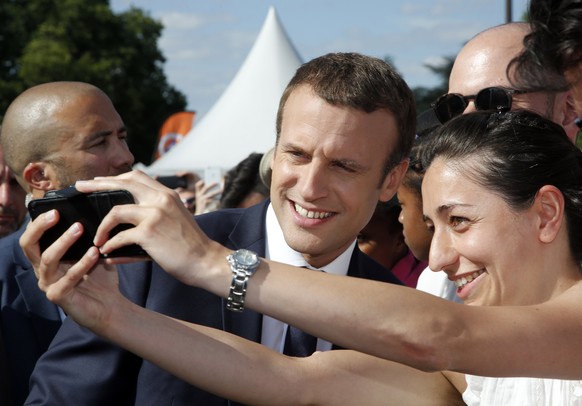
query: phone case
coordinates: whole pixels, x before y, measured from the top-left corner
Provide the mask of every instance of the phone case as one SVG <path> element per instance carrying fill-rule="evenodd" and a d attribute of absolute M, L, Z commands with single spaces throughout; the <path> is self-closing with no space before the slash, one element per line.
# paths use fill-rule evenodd
<path fill-rule="evenodd" d="M 84 228 L 83 234 L 69 249 L 61 259 L 65 261 L 75 261 L 81 258 L 92 245 L 98 227 L 102 220 L 114 205 L 127 204 L 135 203 L 130 193 L 124 190 L 118 190 L 83 194 L 72 187 L 63 190 L 47 192 L 44 198 L 32 200 L 27 207 L 33 220 L 39 215 L 52 209 L 58 210 L 60 217 L 58 223 L 44 233 L 39 242 L 41 251 L 45 250 L 69 228 L 74 222 L 80 222 Z M 106 257 L 147 256 L 147 254 L 139 245 L 133 244 L 111 252 Z M 110 236 L 134 226 L 129 224 L 120 224 L 110 232 Z"/>

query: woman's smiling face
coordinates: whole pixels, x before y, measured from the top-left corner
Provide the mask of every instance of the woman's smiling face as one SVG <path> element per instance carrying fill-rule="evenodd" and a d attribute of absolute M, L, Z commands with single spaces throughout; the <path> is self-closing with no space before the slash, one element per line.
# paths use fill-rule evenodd
<path fill-rule="evenodd" d="M 537 241 L 531 209 L 516 212 L 499 196 L 472 180 L 469 175 L 472 170 L 469 165 L 457 161 L 452 165 L 442 158 L 437 158 L 427 170 L 422 187 L 424 213 L 435 229 L 431 245 L 429 264 L 431 269 L 445 271 L 450 279 L 457 283 L 459 297 L 470 305 L 505 305 L 537 302 L 541 294 L 540 287 L 544 275 L 535 275 L 535 249 Z"/>

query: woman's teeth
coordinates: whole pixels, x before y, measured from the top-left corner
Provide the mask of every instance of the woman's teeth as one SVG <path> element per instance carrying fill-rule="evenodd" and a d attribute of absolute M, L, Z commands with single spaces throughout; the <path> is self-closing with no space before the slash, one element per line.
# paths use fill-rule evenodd
<path fill-rule="evenodd" d="M 456 280 L 455 279 L 455 283 L 458 290 L 459 289 L 463 287 L 467 284 L 469 283 L 485 272 L 484 270 L 480 270 L 468 275 L 460 278 Z"/>

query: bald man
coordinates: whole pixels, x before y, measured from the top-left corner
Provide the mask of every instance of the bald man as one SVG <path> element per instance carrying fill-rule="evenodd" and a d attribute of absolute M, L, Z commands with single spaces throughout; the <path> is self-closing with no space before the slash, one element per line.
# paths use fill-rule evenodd
<path fill-rule="evenodd" d="M 506 70 L 511 60 L 523 50 L 523 39 L 530 31 L 529 24 L 516 22 L 493 27 L 478 34 L 465 45 L 456 57 L 449 79 L 449 92 L 438 99 L 434 105 L 434 111 L 442 123 L 455 116 L 480 109 L 499 109 L 506 110 L 525 109 L 533 111 L 561 125 L 570 139 L 574 142 L 579 129 L 575 122 L 577 117 L 571 92 L 540 92 L 520 93 L 512 89 Z M 456 296 L 456 286 L 448 280 L 443 272 L 433 272 L 428 268 L 422 272 L 416 288 L 451 300 L 460 301 Z"/>
<path fill-rule="evenodd" d="M 4 237 L 17 230 L 24 220 L 26 213 L 25 199 L 26 193 L 18 183 L 14 175 L 5 162 L 3 150 L 0 146 L 0 238 Z"/>
<path fill-rule="evenodd" d="M 510 23 L 488 29 L 478 34 L 463 47 L 457 56 L 449 78 L 449 92 L 436 100 L 434 110 L 442 123 L 456 115 L 478 110 L 484 110 L 501 108 L 506 110 L 525 109 L 533 111 L 559 124 L 564 128 L 570 139 L 574 140 L 578 130 L 575 120 L 577 116 L 574 109 L 573 98 L 571 92 L 533 92 L 523 93 L 513 90 L 506 71 L 511 60 L 523 50 L 523 38 L 531 31 L 528 23 Z"/>
<path fill-rule="evenodd" d="M 7 109 L 0 133 L 0 143 L 4 150 L 6 163 L 24 190 L 34 198 L 43 197 L 46 191 L 70 186 L 78 179 L 88 179 L 98 176 L 114 175 L 129 171 L 134 161 L 126 142 L 127 135 L 124 123 L 106 94 L 94 86 L 77 82 L 55 82 L 40 85 L 27 90 L 17 97 Z M 37 359 L 45 352 L 61 324 L 63 314 L 38 288 L 33 269 L 21 250 L 18 241 L 25 228 L 24 224 L 18 231 L 0 240 L 0 324 L 5 350 L 8 381 L 6 386 L 12 389 L 11 397 L 15 405 L 22 405 L 28 393 L 28 381 Z"/>

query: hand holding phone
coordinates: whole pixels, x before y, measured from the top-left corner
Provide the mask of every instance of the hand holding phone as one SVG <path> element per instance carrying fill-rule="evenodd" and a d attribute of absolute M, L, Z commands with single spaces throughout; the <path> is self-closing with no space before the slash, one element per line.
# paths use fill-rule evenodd
<path fill-rule="evenodd" d="M 73 224 L 78 221 L 83 225 L 84 231 L 82 235 L 69 249 L 62 257 L 62 261 L 78 261 L 93 244 L 93 240 L 99 225 L 103 219 L 109 212 L 113 206 L 121 204 L 134 204 L 133 196 L 126 190 L 117 190 L 84 194 L 71 187 L 60 190 L 47 192 L 44 198 L 32 200 L 27 207 L 33 220 L 41 214 L 53 209 L 59 211 L 59 220 L 57 224 L 45 232 L 39 242 L 41 251 L 45 250 Z M 133 244 L 118 249 L 101 257 L 147 257 L 148 255 L 139 245 Z M 129 224 L 120 224 L 111 231 L 110 236 L 134 226 Z"/>

